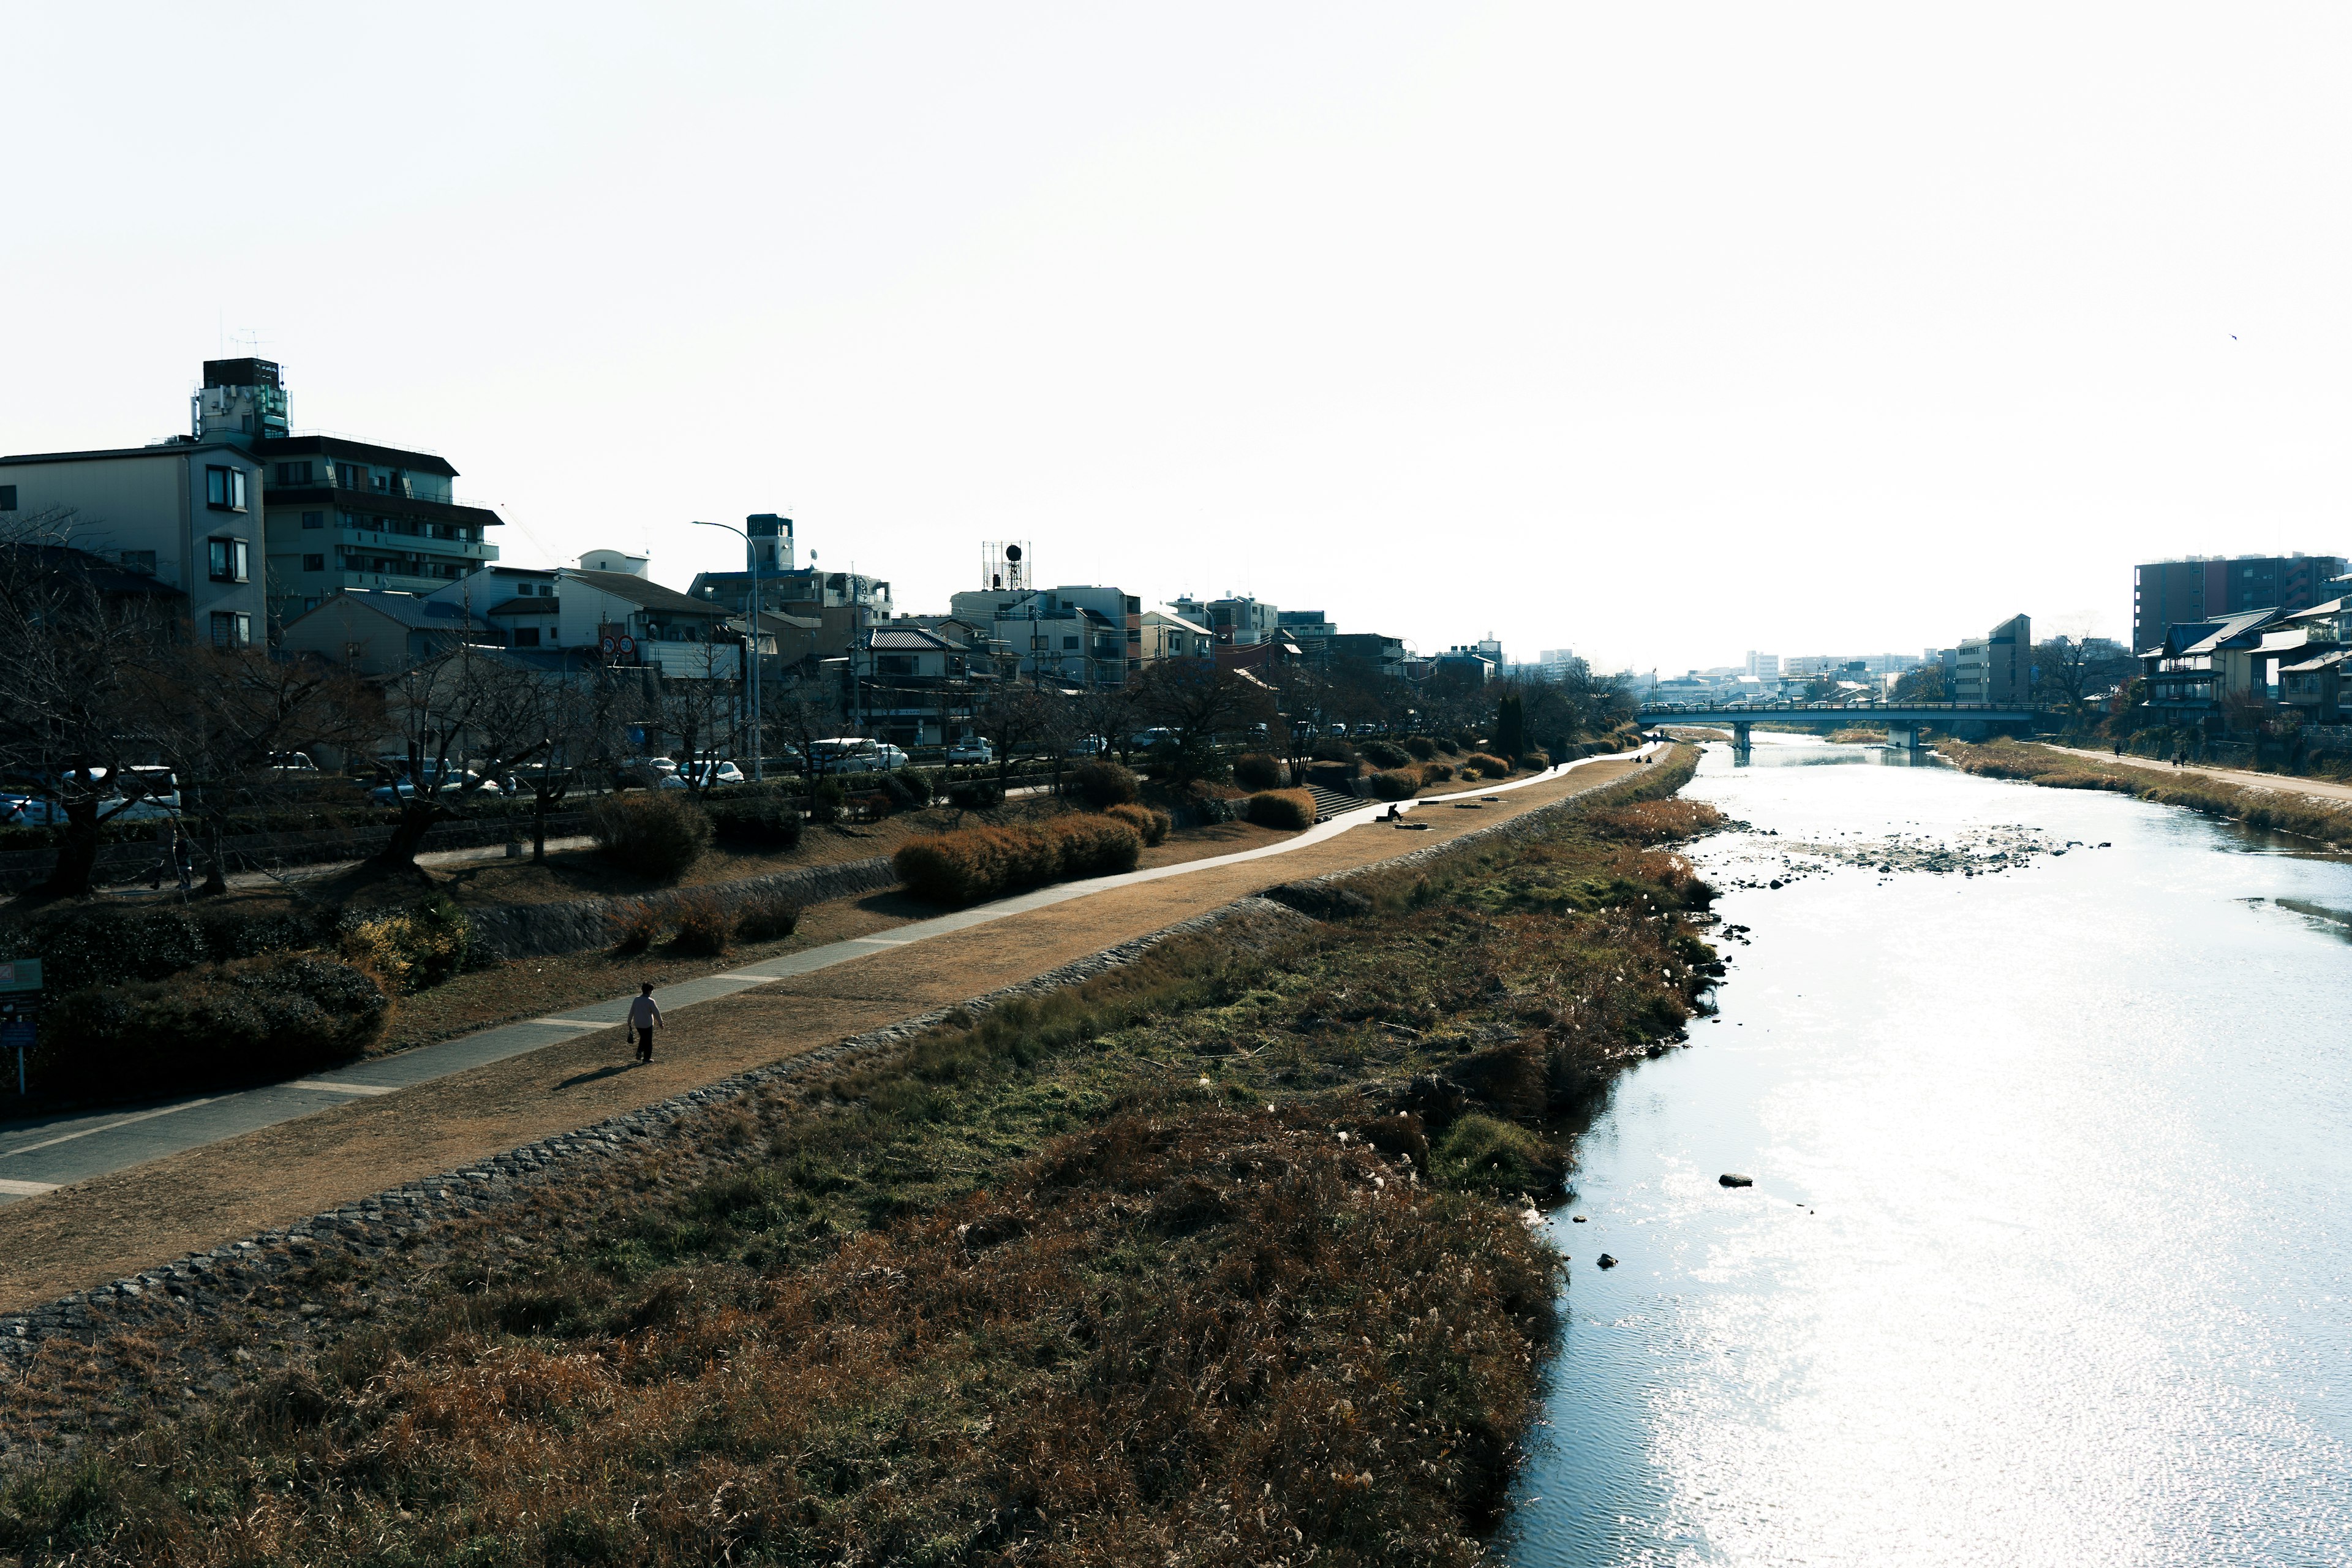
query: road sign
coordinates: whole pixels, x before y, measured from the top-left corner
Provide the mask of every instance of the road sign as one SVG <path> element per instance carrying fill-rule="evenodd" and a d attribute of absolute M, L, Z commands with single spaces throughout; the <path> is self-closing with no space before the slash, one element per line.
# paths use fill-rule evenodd
<path fill-rule="evenodd" d="M 606 655 L 613 655 L 618 651 L 618 639 L 609 636 L 602 638 L 600 642 L 601 651 Z"/>
<path fill-rule="evenodd" d="M 619 639 L 618 649 L 624 655 L 632 655 L 635 650 L 635 639 L 627 636 L 624 636 Z"/>
<path fill-rule="evenodd" d="M 0 962 L 0 994 L 21 992 L 38 992 L 43 988 L 42 962 L 39 958 L 22 958 Z"/>

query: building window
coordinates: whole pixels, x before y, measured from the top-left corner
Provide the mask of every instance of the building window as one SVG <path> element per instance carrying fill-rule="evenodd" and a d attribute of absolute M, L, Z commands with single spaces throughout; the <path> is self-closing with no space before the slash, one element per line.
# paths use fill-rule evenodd
<path fill-rule="evenodd" d="M 367 476 L 364 466 L 342 463 L 337 463 L 334 468 L 336 487 L 350 489 L 364 489 Z"/>
<path fill-rule="evenodd" d="M 0 486 L 0 511 L 15 511 L 18 509 L 17 487 L 13 485 Z"/>
<path fill-rule="evenodd" d="M 323 553 L 309 553 L 302 556 L 302 570 L 306 572 L 322 572 L 325 568 L 325 558 Z"/>
<path fill-rule="evenodd" d="M 325 513 L 320 510 L 306 510 L 302 513 L 301 527 L 306 530 L 320 530 L 325 527 Z"/>
<path fill-rule="evenodd" d="M 313 483 L 313 466 L 310 461 L 298 462 L 280 462 L 276 467 L 276 483 L 286 486 L 307 486 Z"/>
<path fill-rule="evenodd" d="M 247 542 L 242 539 L 215 538 L 207 542 L 209 559 L 209 576 L 215 582 L 244 583 L 249 581 L 249 554 Z"/>
<path fill-rule="evenodd" d="M 205 469 L 206 504 L 210 509 L 242 511 L 247 510 L 247 473 L 240 468 L 209 467 Z"/>
<path fill-rule="evenodd" d="M 1081 639 L 1076 636 L 1066 636 L 1063 639 L 1063 647 L 1065 650 L 1076 650 L 1079 648 Z"/>
<path fill-rule="evenodd" d="M 513 632 L 513 645 L 518 647 L 541 646 L 541 630 L 535 627 L 516 627 Z"/>
<path fill-rule="evenodd" d="M 251 617 L 248 614 L 230 612 L 215 612 L 209 616 L 213 645 L 217 647 L 249 647 L 251 642 Z"/>
<path fill-rule="evenodd" d="M 304 612 L 308 612 L 315 609 L 320 602 L 318 598 L 313 596 L 303 599 Z"/>

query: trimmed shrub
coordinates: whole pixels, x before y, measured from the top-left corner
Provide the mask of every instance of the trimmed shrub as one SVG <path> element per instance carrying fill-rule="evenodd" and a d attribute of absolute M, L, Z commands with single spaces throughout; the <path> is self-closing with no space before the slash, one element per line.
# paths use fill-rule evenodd
<path fill-rule="evenodd" d="M 1404 748 L 1386 740 L 1373 739 L 1364 742 L 1360 748 L 1362 756 L 1381 770 L 1392 770 L 1405 767 L 1412 759 L 1412 755 Z"/>
<path fill-rule="evenodd" d="M 1435 756 L 1437 752 L 1436 742 L 1424 736 L 1413 736 L 1406 739 L 1403 743 L 1405 749 L 1415 760 L 1426 762 Z"/>
<path fill-rule="evenodd" d="M 738 906 L 737 932 L 744 942 L 761 942 L 778 940 L 793 934 L 803 913 L 802 906 L 782 892 L 754 894 Z"/>
<path fill-rule="evenodd" d="M 358 1057 L 381 1036 L 393 1006 L 383 987 L 362 968 L 317 953 L 289 953 L 199 966 L 163 981 L 82 988 L 56 1003 L 28 1068 L 43 1091 L 77 1095 L 151 1095 L 215 1084 L 291 1076 Z"/>
<path fill-rule="evenodd" d="M 1130 823 L 1108 816 L 1072 815 L 1034 825 L 971 826 L 910 840 L 895 853 L 894 867 L 910 891 L 931 901 L 962 905 L 1055 880 L 1111 874 L 1134 868 L 1144 841 Z"/>
<path fill-rule="evenodd" d="M 674 881 L 693 865 L 712 842 L 713 831 L 710 817 L 681 791 L 652 791 L 609 795 L 590 809 L 588 826 L 601 853 L 625 869 L 656 880 Z"/>
<path fill-rule="evenodd" d="M 1066 777 L 1069 787 L 1093 809 L 1100 811 L 1115 805 L 1132 804 L 1139 798 L 1139 786 L 1133 773 L 1113 761 L 1093 759 L 1073 767 Z"/>
<path fill-rule="evenodd" d="M 828 776 L 819 780 L 811 791 L 809 819 L 821 825 L 836 823 L 845 812 L 849 792 L 838 777 Z"/>
<path fill-rule="evenodd" d="M 1370 776 L 1369 784 L 1375 798 L 1386 801 L 1396 801 L 1413 798 L 1421 786 L 1421 775 L 1417 770 L 1398 770 L 1381 771 Z"/>
<path fill-rule="evenodd" d="M 673 917 L 676 926 L 674 947 L 682 953 L 703 956 L 716 956 L 725 952 L 733 934 L 735 922 L 732 914 L 710 893 L 698 893 L 681 898 L 674 907 Z"/>
<path fill-rule="evenodd" d="M 129 907 L 110 900 L 58 907 L 0 928 L 0 957 L 43 957 L 46 984 L 53 994 L 132 980 L 158 979 L 197 964 L 317 947 L 334 942 L 337 927 L 333 911 L 309 905 L 258 913 L 235 908 Z"/>
<path fill-rule="evenodd" d="M 933 774 L 921 768 L 910 764 L 898 770 L 891 775 L 907 794 L 910 809 L 928 809 L 938 794 L 937 781 Z"/>
<path fill-rule="evenodd" d="M 969 811 L 989 810 L 1003 805 L 1004 792 L 1003 785 L 992 778 L 973 778 L 957 781 L 948 787 L 947 795 L 949 804 L 958 809 Z"/>
<path fill-rule="evenodd" d="M 642 905 L 633 905 L 615 916 L 612 927 L 614 949 L 617 954 L 631 955 L 644 952 L 661 937 L 664 928 L 662 920 Z"/>
<path fill-rule="evenodd" d="M 1541 772 L 1552 766 L 1552 758 L 1545 752 L 1538 749 L 1526 752 L 1514 758 L 1515 766 L 1520 770 L 1530 772 Z"/>
<path fill-rule="evenodd" d="M 705 806 L 718 841 L 733 848 L 751 850 L 789 849 L 796 845 L 802 836 L 803 822 L 800 810 L 780 794 L 721 796 L 708 801 Z"/>
<path fill-rule="evenodd" d="M 1483 777 L 1498 779 L 1506 777 L 1511 773 L 1511 764 L 1505 758 L 1487 752 L 1472 752 L 1463 760 L 1464 777 Z"/>
<path fill-rule="evenodd" d="M 1438 738 L 1433 741 L 1434 749 L 1449 757 L 1459 756 L 1463 749 L 1457 742 L 1450 739 Z"/>
<path fill-rule="evenodd" d="M 1255 825 L 1286 830 L 1302 830 L 1314 825 L 1317 814 L 1314 796 L 1305 789 L 1258 792 L 1248 797 L 1247 820 Z"/>
<path fill-rule="evenodd" d="M 1327 737 L 1315 742 L 1309 752 L 1310 759 L 1318 762 L 1353 763 L 1358 760 L 1356 752 L 1344 741 L 1335 737 Z"/>
<path fill-rule="evenodd" d="M 1138 804 L 1121 804 L 1109 806 L 1104 815 L 1126 823 L 1138 832 L 1145 847 L 1156 847 L 1163 842 L 1172 825 L 1172 819 L 1168 813 Z"/>
<path fill-rule="evenodd" d="M 465 911 L 446 895 L 436 894 L 410 909 L 366 914 L 355 910 L 347 916 L 340 944 L 343 958 L 363 963 L 395 991 L 415 992 L 437 984 L 463 970 L 471 953 L 472 930 Z"/>
<path fill-rule="evenodd" d="M 1250 752 L 1238 757 L 1233 765 L 1233 776 L 1235 784 L 1247 790 L 1261 790 L 1280 788 L 1284 782 L 1282 763 L 1272 755 L 1261 752 Z"/>
<path fill-rule="evenodd" d="M 1450 781 L 1454 777 L 1456 770 L 1452 763 L 1430 762 L 1422 764 L 1418 770 L 1423 785 Z"/>

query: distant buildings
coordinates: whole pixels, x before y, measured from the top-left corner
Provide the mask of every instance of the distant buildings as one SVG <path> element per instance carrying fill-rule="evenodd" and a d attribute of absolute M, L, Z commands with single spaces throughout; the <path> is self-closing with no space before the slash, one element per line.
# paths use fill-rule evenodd
<path fill-rule="evenodd" d="M 1776 654 L 1748 650 L 1745 662 L 1745 675 L 1765 682 L 1776 681 L 1780 674 L 1780 658 Z"/>
<path fill-rule="evenodd" d="M 2000 706 L 2023 705 L 2031 700 L 2033 670 L 2033 651 L 2029 617 L 2021 613 L 1996 626 L 1985 637 L 1964 639 L 1958 647 L 1952 677 L 1952 700 L 1958 703 Z"/>
<path fill-rule="evenodd" d="M 2200 556 L 2139 564 L 2134 568 L 2132 648 L 2136 653 L 2157 649 L 2172 626 L 2217 622 L 2248 611 L 2268 608 L 2292 615 L 2335 597 L 2339 591 L 2333 582 L 2347 574 L 2345 557 L 2295 553 L 2286 556 Z"/>

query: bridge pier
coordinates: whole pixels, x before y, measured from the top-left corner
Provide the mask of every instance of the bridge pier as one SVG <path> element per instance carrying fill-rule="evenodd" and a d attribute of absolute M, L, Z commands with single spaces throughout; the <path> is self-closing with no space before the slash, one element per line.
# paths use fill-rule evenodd
<path fill-rule="evenodd" d="M 1732 734 L 1732 749 L 1735 758 L 1746 758 L 1750 755 L 1752 724 L 1746 721 L 1734 721 L 1731 725 Z"/>
<path fill-rule="evenodd" d="M 1922 737 L 1922 726 L 1914 722 L 1890 722 L 1887 727 L 1887 745 L 1890 750 L 1900 750 L 1915 759 L 1926 750 Z"/>

